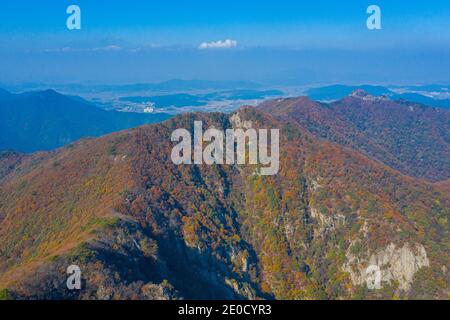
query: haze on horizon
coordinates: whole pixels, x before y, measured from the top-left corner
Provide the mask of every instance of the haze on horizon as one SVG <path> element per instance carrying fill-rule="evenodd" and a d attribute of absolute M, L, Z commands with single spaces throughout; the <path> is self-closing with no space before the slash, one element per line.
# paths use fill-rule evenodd
<path fill-rule="evenodd" d="M 231 0 L 221 2 L 176 0 L 169 3 L 158 1 L 57 1 L 20 1 L 1 4 L 0 13 L 0 83 L 40 82 L 53 83 L 111 83 L 154 82 L 172 79 L 245 80 L 281 84 L 298 84 L 332 82 L 393 84 L 450 82 L 450 2 L 441 0 L 435 1 L 431 4 L 420 0 L 395 2 L 384 0 L 362 1 L 283 1 L 272 2 Z M 70 31 L 66 28 L 66 8 L 72 4 L 80 5 L 82 12 L 82 30 Z M 382 9 L 382 30 L 371 31 L 366 28 L 366 8 L 375 3 Z"/>

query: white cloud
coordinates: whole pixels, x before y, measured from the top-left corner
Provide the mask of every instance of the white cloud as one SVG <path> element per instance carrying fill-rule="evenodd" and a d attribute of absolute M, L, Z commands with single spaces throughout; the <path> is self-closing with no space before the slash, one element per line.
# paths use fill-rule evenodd
<path fill-rule="evenodd" d="M 87 52 L 108 51 L 119 51 L 123 48 L 117 45 L 109 45 L 107 46 L 102 47 L 86 48 L 79 48 L 67 47 L 52 49 L 48 49 L 44 50 L 44 52 L 49 53 L 54 53 L 75 52 Z"/>
<path fill-rule="evenodd" d="M 235 48 L 237 45 L 237 41 L 235 40 L 225 39 L 227 40 L 221 40 L 210 42 L 204 42 L 200 44 L 199 49 L 220 49 Z"/>
<path fill-rule="evenodd" d="M 96 51 L 119 51 L 123 49 L 119 46 L 117 45 L 111 45 L 107 46 L 98 48 L 95 48 Z"/>

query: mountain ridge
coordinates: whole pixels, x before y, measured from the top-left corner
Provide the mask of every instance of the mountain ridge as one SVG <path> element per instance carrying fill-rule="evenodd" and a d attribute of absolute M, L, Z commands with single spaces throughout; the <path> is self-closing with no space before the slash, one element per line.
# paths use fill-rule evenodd
<path fill-rule="evenodd" d="M 450 100 L 447 98 L 440 99 L 429 96 L 430 92 L 436 94 L 436 92 L 447 93 L 448 89 L 447 86 L 434 85 L 426 86 L 389 87 L 370 85 L 357 85 L 353 86 L 347 85 L 330 85 L 330 86 L 311 88 L 306 91 L 306 95 L 315 100 L 327 102 L 330 102 L 342 99 L 350 95 L 357 90 L 362 90 L 369 93 L 374 96 L 387 97 L 392 100 L 405 100 L 407 101 L 445 109 L 450 109 Z"/>
<path fill-rule="evenodd" d="M 123 113 L 103 110 L 95 106 L 60 94 L 53 90 L 49 90 L 16 94 L 11 94 L 0 100 L 0 116 L 2 123 L 0 130 L 0 150 L 11 149 L 24 152 L 29 152 L 55 149 L 84 137 L 97 136 L 140 125 L 165 120 L 171 116 L 162 113 L 156 114 Z"/>
<path fill-rule="evenodd" d="M 393 101 L 385 97 L 370 96 L 367 92 L 358 91 L 342 99 L 331 103 L 317 102 L 305 97 L 298 98 L 270 100 L 263 103 L 258 107 L 285 120 L 290 119 L 311 132 L 317 137 L 339 143 L 356 149 L 371 157 L 399 170 L 405 174 L 436 181 L 450 179 L 450 169 L 449 162 L 445 160 L 450 158 L 450 138 L 448 134 L 450 130 L 450 112 L 446 110 L 403 101 Z"/>
<path fill-rule="evenodd" d="M 155 125 L 147 125 L 95 139 L 84 140 L 50 153 L 40 153 L 26 159 L 0 180 L 0 254 L 4 258 L 0 268 L 0 287 L 6 287 L 15 298 L 126 299 L 130 298 L 153 299 L 194 298 L 243 299 L 265 298 L 288 299 L 396 298 L 447 297 L 447 275 L 441 271 L 448 261 L 446 242 L 449 193 L 445 183 L 435 184 L 403 175 L 355 150 L 317 138 L 305 128 L 258 109 L 246 107 L 231 114 L 185 114 Z M 256 128 L 281 128 L 280 173 L 272 177 L 253 176 L 253 166 L 176 166 L 170 161 L 171 133 L 177 128 L 192 128 L 194 121 L 203 121 L 205 127 L 228 128 L 237 126 L 230 118 L 237 117 Z M 372 259 L 378 260 L 386 275 L 382 290 L 371 292 L 365 288 L 364 269 Z M 79 265 L 83 273 L 84 289 L 76 294 L 65 289 L 65 269 L 70 263 Z M 401 269 L 399 263 L 410 267 Z"/>

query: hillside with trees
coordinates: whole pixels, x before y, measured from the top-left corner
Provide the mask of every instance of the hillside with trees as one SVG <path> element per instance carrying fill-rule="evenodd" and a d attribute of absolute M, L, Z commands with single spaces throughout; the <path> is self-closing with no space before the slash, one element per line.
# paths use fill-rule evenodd
<path fill-rule="evenodd" d="M 448 182 L 435 183 L 407 176 L 360 151 L 322 139 L 291 115 L 283 116 L 289 109 L 267 112 L 253 108 L 243 108 L 231 115 L 194 113 L 175 117 L 160 124 L 148 125 L 99 138 L 82 140 L 50 153 L 40 153 L 22 158 L 12 153 L 2 157 L 9 167 L 0 177 L 0 288 L 4 295 L 16 299 L 180 299 L 330 299 L 359 298 L 382 299 L 447 298 L 449 293 L 448 262 L 448 222 L 450 194 Z M 201 119 L 205 128 L 236 128 L 243 123 L 251 123 L 252 128 L 280 128 L 280 172 L 274 176 L 254 176 L 255 165 L 174 165 L 170 158 L 173 145 L 169 137 L 176 128 L 193 128 L 193 122 Z M 379 265 L 383 275 L 381 289 L 367 290 L 364 271 L 371 263 Z M 81 291 L 69 291 L 66 286 L 66 267 L 72 264 L 80 266 L 83 280 Z"/>
<path fill-rule="evenodd" d="M 371 158 L 375 159 L 407 175 L 434 181 L 446 180 L 450 178 L 450 111 L 418 104 L 406 101 L 393 101 L 387 98 L 373 96 L 362 90 L 357 90 L 347 97 L 332 103 L 320 103 L 305 97 L 297 98 L 272 100 L 260 105 L 261 110 L 271 113 L 279 119 L 288 120 L 293 120 L 318 138 L 338 143 L 344 146 L 357 150 Z"/>

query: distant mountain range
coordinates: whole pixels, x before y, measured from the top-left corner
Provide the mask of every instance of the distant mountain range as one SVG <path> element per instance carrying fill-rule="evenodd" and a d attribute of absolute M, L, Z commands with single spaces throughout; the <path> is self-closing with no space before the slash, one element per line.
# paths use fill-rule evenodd
<path fill-rule="evenodd" d="M 277 90 L 252 90 L 248 89 L 246 90 L 243 89 L 239 90 L 227 90 L 202 94 L 192 94 L 180 93 L 167 95 L 149 96 L 133 96 L 120 98 L 121 101 L 126 101 L 136 103 L 154 103 L 156 108 L 173 107 L 196 106 L 200 106 L 208 104 L 210 102 L 214 102 L 228 100 L 252 100 L 265 99 L 272 97 L 283 96 L 284 92 Z"/>
<path fill-rule="evenodd" d="M 447 299 L 450 291 L 449 284 L 448 218 L 450 213 L 449 154 L 449 111 L 403 102 L 396 102 L 359 90 L 341 100 L 327 104 L 304 98 L 279 99 L 267 102 L 256 108 L 245 106 L 232 114 L 210 113 L 192 113 L 180 115 L 158 124 L 148 125 L 93 139 L 79 141 L 55 151 L 23 155 L 14 152 L 0 153 L 0 294 L 15 299 L 368 299 Z M 280 129 L 280 172 L 275 176 L 254 176 L 257 165 L 175 165 L 171 160 L 171 133 L 178 128 L 186 128 L 193 134 L 194 121 L 202 121 L 205 128 L 240 129 L 244 127 Z M 82 271 L 82 290 L 70 291 L 66 285 L 68 265 L 78 265 Z M 379 290 L 368 290 L 368 266 L 378 265 L 382 276 Z M 54 92 L 32 94 L 33 102 L 43 95 L 55 96 Z M 410 173 L 442 182 L 435 182 L 406 175 Z"/>
<path fill-rule="evenodd" d="M 148 123 L 158 122 L 171 117 L 165 114 L 145 114 L 105 111 L 81 99 L 62 95 L 52 90 L 12 94 L 4 90 L 0 90 L 0 150 L 11 149 L 24 152 L 32 152 L 42 150 L 50 150 L 70 143 L 84 137 L 96 137 L 116 131 L 138 126 Z"/>
<path fill-rule="evenodd" d="M 401 93 L 403 94 L 399 94 L 393 95 L 394 100 L 395 99 L 414 102 L 419 103 L 425 105 L 441 108 L 450 109 L 450 99 L 436 99 L 416 93 Z"/>
<path fill-rule="evenodd" d="M 188 80 L 175 79 L 167 81 L 152 83 L 138 83 L 113 85 L 91 84 L 58 84 L 28 83 L 15 86 L 11 86 L 11 89 L 19 91 L 30 90 L 41 90 L 44 88 L 54 88 L 60 91 L 69 92 L 85 93 L 96 92 L 109 92 L 122 93 L 144 91 L 162 91 L 166 92 L 181 91 L 204 90 L 225 90 L 248 89 L 258 89 L 262 87 L 261 84 L 249 81 L 228 81 Z"/>
<path fill-rule="evenodd" d="M 359 86 L 337 85 L 331 85 L 322 87 L 314 88 L 307 90 L 306 95 L 313 100 L 326 101 L 336 100 L 341 99 L 349 95 L 353 92 L 357 90 L 362 90 L 372 95 L 378 96 L 392 94 L 393 92 L 387 88 L 382 86 L 363 85 Z"/>
<path fill-rule="evenodd" d="M 325 101 L 332 101 L 342 99 L 356 90 L 363 90 L 372 95 L 377 96 L 386 96 L 393 100 L 405 100 L 436 107 L 450 109 L 450 99 L 438 99 L 422 94 L 426 92 L 434 93 L 443 91 L 448 92 L 450 90 L 448 86 L 433 85 L 417 86 L 412 86 L 400 87 L 401 90 L 407 92 L 399 93 L 386 87 L 380 86 L 364 85 L 358 86 L 336 85 L 314 88 L 307 90 L 306 95 L 314 100 Z M 392 88 L 397 90 L 400 88 Z"/>

